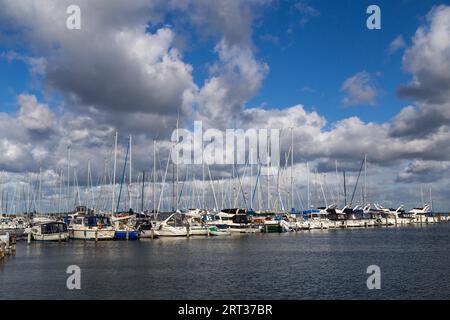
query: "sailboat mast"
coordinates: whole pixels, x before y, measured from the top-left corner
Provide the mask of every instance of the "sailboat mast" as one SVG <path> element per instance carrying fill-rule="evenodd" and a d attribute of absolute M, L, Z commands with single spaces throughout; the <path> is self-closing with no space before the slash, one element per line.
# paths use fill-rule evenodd
<path fill-rule="evenodd" d="M 89 191 L 91 190 L 90 179 L 90 159 L 88 159 L 87 170 L 87 186 L 85 194 L 86 196 L 86 202 L 87 208 L 91 208 L 92 206 L 89 199 Z"/>
<path fill-rule="evenodd" d="M 250 166 L 250 180 L 249 178 L 250 184 L 249 182 L 250 189 L 249 193 L 250 205 L 250 209 L 253 209 L 253 201 L 252 186 L 253 168 L 253 148 L 251 148 L 250 151 L 250 156 L 249 160 Z"/>
<path fill-rule="evenodd" d="M 156 214 L 156 142 L 157 141 L 153 140 L 153 213 Z"/>
<path fill-rule="evenodd" d="M 269 149 L 269 131 L 267 131 L 267 151 L 266 160 L 267 170 L 266 174 L 267 190 L 267 210 L 270 211 L 270 176 L 269 178 L 270 170 L 270 165 L 269 160 L 270 162 Z"/>
<path fill-rule="evenodd" d="M 129 179 L 128 190 L 129 206 L 130 210 L 133 206 L 132 203 L 132 188 L 131 190 L 132 183 L 132 137 L 130 133 L 129 138 Z"/>
<path fill-rule="evenodd" d="M 433 211 L 433 206 L 432 197 L 432 193 L 431 186 L 430 186 L 429 190 L 429 194 L 430 200 L 429 198 L 430 203 L 429 201 L 430 205 L 430 210 Z"/>
<path fill-rule="evenodd" d="M 3 172 L 0 172 L 0 196 L 1 194 L 0 201 L 0 215 L 4 214 L 3 213 Z"/>
<path fill-rule="evenodd" d="M 201 144 L 202 152 L 202 188 L 201 186 L 202 192 L 202 209 L 206 209 L 205 202 L 205 174 L 204 157 L 204 141 L 202 136 L 202 146 Z"/>
<path fill-rule="evenodd" d="M 42 195 L 41 191 L 42 179 L 42 170 L 43 169 L 39 168 L 39 178 L 38 195 L 38 213 L 41 213 L 41 203 Z"/>
<path fill-rule="evenodd" d="M 339 182 L 338 167 L 338 163 L 336 159 L 335 161 L 336 177 L 336 181 L 337 197 L 337 204 L 335 205 L 339 206 L 340 200 L 340 193 Z"/>
<path fill-rule="evenodd" d="M 68 148 L 67 167 L 67 200 L 66 198 L 67 212 L 71 211 L 70 210 L 69 206 L 70 192 L 70 149 L 71 149 L 69 144 Z"/>
<path fill-rule="evenodd" d="M 364 162 L 364 193 L 363 202 L 363 206 L 367 203 L 365 203 L 367 200 L 367 156 L 365 153 Z"/>
<path fill-rule="evenodd" d="M 60 169 L 59 176 L 59 193 L 58 210 L 58 214 L 62 213 L 61 212 L 61 208 L 62 192 L 62 176 L 63 172 L 62 171 L 64 170 Z M 28 211 L 27 208 L 26 211 Z"/>
<path fill-rule="evenodd" d="M 176 174 L 175 196 L 175 207 L 178 212 L 179 207 L 178 200 L 179 195 L 178 194 L 179 175 L 178 163 L 179 157 L 178 147 L 179 137 L 179 121 L 177 118 L 176 127 L 176 133 L 177 139 L 176 143 L 177 147 L 175 168 Z"/>
<path fill-rule="evenodd" d="M 309 169 L 309 164 L 307 161 L 306 165 L 307 177 L 307 199 L 308 211 L 310 208 L 310 183 L 309 172 L 310 174 Z"/>
<path fill-rule="evenodd" d="M 111 214 L 114 215 L 115 209 L 114 211 L 115 197 L 115 193 L 116 175 L 117 157 L 117 141 L 118 135 L 117 131 L 115 131 L 114 140 L 114 155 L 113 174 L 113 178 L 112 193 L 111 210 Z"/>
<path fill-rule="evenodd" d="M 141 212 L 145 211 L 144 210 L 144 199 L 145 183 L 145 169 L 142 174 L 142 183 L 141 200 Z"/>
<path fill-rule="evenodd" d="M 423 207 L 425 206 L 424 201 L 423 189 L 423 185 L 420 185 L 420 189 L 421 197 L 422 207 Z"/>
<path fill-rule="evenodd" d="M 294 157 L 294 151 L 293 147 L 294 143 L 293 129 L 291 126 L 291 159 L 290 178 L 290 182 L 291 186 L 290 190 L 290 194 L 291 210 L 294 210 L 295 206 L 294 205 L 294 198 L 293 179 L 293 175 Z"/>
<path fill-rule="evenodd" d="M 345 170 L 343 171 L 344 187 L 344 205 L 347 205 L 347 200 L 346 196 L 347 198 L 346 189 L 346 183 L 345 174 Z"/>

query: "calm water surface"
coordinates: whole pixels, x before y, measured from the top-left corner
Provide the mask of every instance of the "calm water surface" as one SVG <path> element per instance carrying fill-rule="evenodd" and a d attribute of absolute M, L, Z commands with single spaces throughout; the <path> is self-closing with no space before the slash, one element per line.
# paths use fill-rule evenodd
<path fill-rule="evenodd" d="M 450 299 L 450 223 L 437 225 L 388 228 L 315 231 L 284 234 L 263 234 L 222 237 L 179 239 L 162 239 L 122 242 L 117 241 L 99 242 L 70 241 L 66 243 L 45 243 L 33 242 L 30 246 L 23 241 L 18 243 L 16 255 L 0 263 L 0 299 Z M 67 290 L 66 285 L 68 265 L 78 265 L 81 269 L 81 290 Z M 367 290 L 367 266 L 374 264 L 381 268 L 381 290 Z"/>

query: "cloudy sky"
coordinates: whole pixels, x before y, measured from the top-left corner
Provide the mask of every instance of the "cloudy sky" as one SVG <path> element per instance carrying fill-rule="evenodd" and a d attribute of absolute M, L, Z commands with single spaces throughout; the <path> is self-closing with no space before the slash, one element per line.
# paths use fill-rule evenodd
<path fill-rule="evenodd" d="M 56 185 L 59 171 L 67 167 L 67 149 L 71 148 L 71 168 L 77 171 L 79 184 L 86 184 L 87 163 L 89 159 L 95 182 L 110 163 L 114 131 L 118 129 L 121 163 L 129 134 L 133 139 L 133 180 L 142 169 L 151 170 L 153 141 L 157 139 L 162 160 L 178 117 L 182 127 L 191 128 L 194 120 L 202 120 L 206 128 L 281 128 L 282 153 L 290 148 L 290 134 L 286 128 L 294 127 L 295 184 L 301 198 L 305 199 L 306 161 L 312 174 L 317 171 L 324 184 L 326 178 L 330 188 L 338 189 L 334 174 L 335 161 L 348 172 L 351 187 L 365 153 L 368 160 L 367 182 L 369 200 L 389 206 L 421 204 L 420 187 L 424 190 L 426 201 L 431 187 L 436 211 L 450 208 L 449 188 L 450 146 L 450 4 L 446 1 L 376 1 L 381 8 L 382 30 L 368 30 L 366 9 L 373 1 L 344 0 L 340 1 L 235 0 L 229 1 L 187 0 L 86 1 L 80 0 L 0 0 L 0 165 L 2 190 L 12 189 L 15 183 L 33 180 L 41 167 L 48 185 Z M 66 8 L 73 3 L 81 7 L 81 30 L 68 30 Z M 213 177 L 226 175 L 230 168 L 215 167 Z"/>

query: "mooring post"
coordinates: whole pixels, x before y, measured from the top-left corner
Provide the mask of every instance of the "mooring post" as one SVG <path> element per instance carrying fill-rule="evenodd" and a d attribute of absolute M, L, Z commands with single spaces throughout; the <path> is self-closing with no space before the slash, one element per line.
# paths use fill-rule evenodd
<path fill-rule="evenodd" d="M 31 242 L 31 233 L 30 231 L 27 235 L 27 244 L 30 244 Z"/>
<path fill-rule="evenodd" d="M 16 250 L 16 236 L 15 234 L 12 238 L 11 245 L 11 251 L 13 255 L 15 254 Z"/>
<path fill-rule="evenodd" d="M 98 239 L 98 230 L 96 230 L 95 233 L 95 240 L 97 243 Z"/>
<path fill-rule="evenodd" d="M 190 236 L 190 226 L 189 223 L 186 227 L 187 231 L 187 238 L 191 237 Z"/>
<path fill-rule="evenodd" d="M 3 259 L 5 255 L 4 251 L 5 249 L 5 243 L 2 241 L 0 245 L 0 259 Z"/>

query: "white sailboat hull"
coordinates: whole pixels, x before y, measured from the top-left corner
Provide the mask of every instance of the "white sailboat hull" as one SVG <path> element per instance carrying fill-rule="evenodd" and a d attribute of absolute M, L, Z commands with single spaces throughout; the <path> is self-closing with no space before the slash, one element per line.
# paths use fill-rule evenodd
<path fill-rule="evenodd" d="M 163 226 L 160 228 L 155 228 L 154 234 L 158 236 L 159 237 L 186 237 L 187 235 L 187 231 L 186 227 L 179 227 L 167 226 Z"/>
<path fill-rule="evenodd" d="M 48 234 L 40 234 L 32 233 L 33 240 L 40 241 L 66 241 L 69 237 L 69 233 L 67 232 L 60 232 L 62 233 Z"/>
<path fill-rule="evenodd" d="M 208 235 L 208 231 L 207 227 L 191 227 L 189 230 L 189 235 L 192 236 L 206 236 Z"/>
<path fill-rule="evenodd" d="M 75 229 L 69 230 L 69 234 L 71 239 L 80 240 L 109 240 L 113 239 L 115 234 L 115 230 L 111 228 L 112 229 L 100 229 L 94 228 L 92 229 Z"/>

